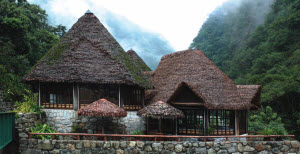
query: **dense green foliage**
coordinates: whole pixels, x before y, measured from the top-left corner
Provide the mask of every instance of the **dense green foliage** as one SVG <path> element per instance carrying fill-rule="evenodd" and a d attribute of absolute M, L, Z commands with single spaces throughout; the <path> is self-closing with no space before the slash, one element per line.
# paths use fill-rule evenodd
<path fill-rule="evenodd" d="M 230 77 L 238 84 L 258 84 L 263 86 L 261 99 L 263 106 L 271 106 L 276 113 L 282 118 L 282 121 L 290 134 L 296 134 L 299 138 L 300 134 L 300 124 L 295 122 L 300 120 L 300 64 L 300 0 L 274 0 L 267 14 L 261 17 L 263 22 L 254 22 L 267 8 L 265 4 L 258 5 L 269 1 L 252 0 L 254 1 L 242 1 L 240 5 L 235 9 L 230 9 L 226 6 L 237 1 L 230 1 L 225 4 L 212 13 L 200 30 L 198 35 L 191 44 L 191 48 L 196 47 L 204 51 L 207 56 L 211 59 Z"/>
<path fill-rule="evenodd" d="M 287 133 L 282 122 L 281 118 L 275 113 L 273 113 L 272 109 L 270 106 L 266 106 L 268 107 L 264 108 L 256 114 L 250 116 L 249 119 L 249 129 L 250 131 L 259 132 L 264 135 L 286 135 Z"/>
<path fill-rule="evenodd" d="M 34 133 L 56 133 L 55 129 L 46 124 L 36 124 L 35 126 L 31 128 L 31 132 Z M 33 135 L 32 138 L 40 139 L 44 140 L 48 139 L 52 139 L 52 136 L 50 135 Z"/>
<path fill-rule="evenodd" d="M 17 2 L 13 0 L 1 0 L 0 3 L 0 70 L 0 89 L 4 91 L 5 99 L 12 101 L 21 100 L 25 89 L 25 85 L 21 83 L 21 79 L 40 58 L 54 45 L 65 32 L 66 28 L 60 25 L 56 27 L 50 26 L 47 22 L 47 14 L 37 5 L 30 4 L 24 0 L 18 0 Z"/>
<path fill-rule="evenodd" d="M 18 100 L 15 104 L 14 112 L 19 113 L 30 113 L 34 112 L 38 114 L 41 114 L 44 107 L 42 106 L 37 105 L 37 97 L 38 97 L 37 93 L 33 94 L 29 92 L 31 91 L 28 90 L 25 90 L 25 94 L 23 94 L 24 101 L 20 102 Z"/>

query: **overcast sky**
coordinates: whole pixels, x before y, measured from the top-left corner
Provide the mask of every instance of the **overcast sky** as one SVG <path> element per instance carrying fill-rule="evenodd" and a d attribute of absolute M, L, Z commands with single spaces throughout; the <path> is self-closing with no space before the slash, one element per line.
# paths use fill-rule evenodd
<path fill-rule="evenodd" d="M 77 19 L 83 15 L 88 8 L 97 15 L 101 20 L 101 11 L 106 9 L 112 12 L 124 17 L 148 31 L 161 34 L 171 45 L 176 51 L 187 49 L 198 32 L 201 26 L 208 16 L 216 7 L 221 5 L 225 0 L 146 0 L 74 0 L 49 0 L 51 1 L 41 0 L 47 3 L 46 11 L 51 13 L 50 17 L 54 18 L 56 24 L 58 23 L 67 26 L 69 29 L 77 20 Z M 29 0 L 29 2 L 35 3 L 35 1 L 42 1 L 40 0 Z"/>

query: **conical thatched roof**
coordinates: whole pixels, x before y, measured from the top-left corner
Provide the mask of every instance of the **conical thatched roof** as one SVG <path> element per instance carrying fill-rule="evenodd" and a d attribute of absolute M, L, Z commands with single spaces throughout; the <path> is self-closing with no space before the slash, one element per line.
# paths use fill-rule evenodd
<path fill-rule="evenodd" d="M 149 86 L 150 82 L 143 77 L 135 64 L 126 53 L 119 44 L 101 23 L 97 17 L 92 13 L 87 13 L 83 15 L 61 39 L 59 43 L 52 48 L 30 72 L 29 74 L 24 77 L 24 80 L 28 82 L 36 81 L 49 82 L 74 82 L 89 83 L 112 84 L 118 84 L 139 85 L 145 87 Z"/>
<path fill-rule="evenodd" d="M 157 68 L 153 74 L 151 78 L 153 84 L 156 89 L 151 91 L 146 97 L 149 101 L 148 103 L 155 102 L 161 100 L 166 102 L 171 103 L 172 98 L 178 90 L 184 85 L 191 89 L 197 96 L 203 100 L 204 107 L 211 109 L 245 110 L 250 110 L 250 105 L 241 97 L 240 92 L 233 81 L 224 73 L 210 60 L 206 57 L 202 51 L 198 50 L 186 50 L 173 53 L 163 56 Z M 149 94 L 156 94 L 153 96 Z"/>
<path fill-rule="evenodd" d="M 144 109 L 139 110 L 137 114 L 140 116 L 147 117 L 149 117 L 157 119 L 164 118 L 164 119 L 168 119 L 183 118 L 184 116 L 183 112 L 182 111 L 177 109 L 166 103 L 161 101 L 157 101 L 157 102 L 152 103 L 143 108 Z"/>
<path fill-rule="evenodd" d="M 78 111 L 78 115 L 89 116 L 110 117 L 125 117 L 127 116 L 127 112 L 125 110 L 110 102 L 105 99 L 100 99 L 82 108 Z"/>
<path fill-rule="evenodd" d="M 134 50 L 131 49 L 127 51 L 127 53 L 129 56 L 134 62 L 140 71 L 142 73 L 146 71 L 151 71 L 151 70 L 147 65 L 142 59 Z"/>

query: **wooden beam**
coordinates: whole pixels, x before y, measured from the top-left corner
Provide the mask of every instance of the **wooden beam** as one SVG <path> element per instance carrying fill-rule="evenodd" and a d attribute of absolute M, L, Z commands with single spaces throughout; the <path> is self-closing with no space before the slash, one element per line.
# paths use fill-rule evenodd
<path fill-rule="evenodd" d="M 187 106 L 202 106 L 205 104 L 201 103 L 197 103 L 187 102 L 173 102 L 172 104 L 176 105 Z"/>

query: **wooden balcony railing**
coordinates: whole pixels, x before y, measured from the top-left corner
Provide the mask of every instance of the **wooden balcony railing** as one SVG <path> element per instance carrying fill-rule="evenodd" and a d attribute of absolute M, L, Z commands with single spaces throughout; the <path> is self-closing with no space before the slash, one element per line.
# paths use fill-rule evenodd
<path fill-rule="evenodd" d="M 128 141 L 131 141 L 133 137 L 134 138 L 154 139 L 154 141 L 163 140 L 173 139 L 174 140 L 181 141 L 182 138 L 202 138 L 205 143 L 208 140 L 206 139 L 210 139 L 214 140 L 216 138 L 225 138 L 227 142 L 228 140 L 228 138 L 248 138 L 248 141 L 251 141 L 252 138 L 269 138 L 270 141 L 277 138 L 283 138 L 287 137 L 291 139 L 289 140 L 293 140 L 295 136 L 296 135 L 243 135 L 219 136 L 191 136 L 171 135 L 135 135 L 115 134 L 95 134 L 75 133 L 29 133 L 29 139 L 31 139 L 32 135 L 51 135 L 53 140 L 54 138 L 55 140 L 55 136 L 75 136 L 77 140 L 80 140 L 80 136 L 93 137 L 91 136 L 98 137 L 102 137 L 104 141 L 108 141 L 108 137 L 119 138 L 128 138 Z"/>

